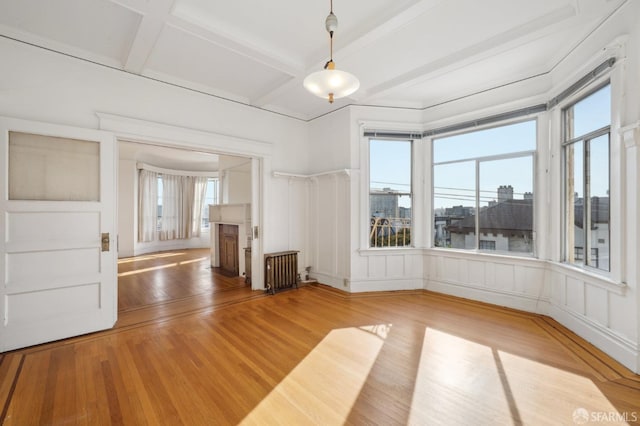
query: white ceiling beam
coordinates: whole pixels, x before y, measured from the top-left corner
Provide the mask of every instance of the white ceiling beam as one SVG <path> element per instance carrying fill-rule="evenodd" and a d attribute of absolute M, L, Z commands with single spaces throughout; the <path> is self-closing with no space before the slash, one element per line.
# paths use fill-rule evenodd
<path fill-rule="evenodd" d="M 347 58 L 352 54 L 357 52 L 371 44 L 379 40 L 391 35 L 426 13 L 445 0 L 421 0 L 392 17 L 374 25 L 369 24 L 369 29 L 360 36 L 353 38 L 347 38 L 346 44 L 334 49 L 334 58 Z"/>
<path fill-rule="evenodd" d="M 367 96 L 379 96 L 394 89 L 413 85 L 489 57 L 494 56 L 517 47 L 554 32 L 558 26 L 565 24 L 566 20 L 576 16 L 576 11 L 572 5 L 566 5 L 549 13 L 522 25 L 461 49 L 447 56 L 415 68 L 372 87 L 367 88 Z"/>
<path fill-rule="evenodd" d="M 148 4 L 147 0 L 109 0 L 112 2 L 137 13 L 143 16 L 147 12 L 148 8 Z"/>
<path fill-rule="evenodd" d="M 171 12 L 174 0 L 154 0 L 147 4 L 147 8 L 143 16 L 137 32 L 126 59 L 124 63 L 124 69 L 132 73 L 141 74 L 148 58 L 152 51 L 158 39 L 167 19 Z"/>

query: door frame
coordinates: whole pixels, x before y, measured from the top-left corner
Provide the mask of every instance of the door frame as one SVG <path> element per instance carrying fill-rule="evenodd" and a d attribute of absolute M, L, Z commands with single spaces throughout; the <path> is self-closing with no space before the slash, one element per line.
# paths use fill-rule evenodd
<path fill-rule="evenodd" d="M 189 150 L 212 154 L 240 156 L 251 159 L 251 220 L 252 234 L 251 245 L 252 253 L 251 262 L 252 276 L 251 285 L 253 290 L 264 290 L 264 243 L 263 232 L 265 220 L 264 214 L 265 208 L 265 184 L 271 172 L 271 159 L 273 152 L 273 145 L 268 142 L 236 137 L 217 133 L 147 121 L 123 116 L 105 113 L 97 113 L 99 120 L 99 129 L 114 133 L 117 141 L 125 141 L 142 143 L 155 146 Z"/>

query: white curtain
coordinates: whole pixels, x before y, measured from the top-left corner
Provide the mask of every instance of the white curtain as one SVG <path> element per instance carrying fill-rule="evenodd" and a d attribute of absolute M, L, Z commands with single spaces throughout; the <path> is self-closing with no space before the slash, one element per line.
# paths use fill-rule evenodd
<path fill-rule="evenodd" d="M 196 237 L 200 236 L 201 223 L 202 217 L 202 211 L 206 194 L 207 177 L 180 176 L 163 174 L 163 206 L 161 230 L 159 235 L 161 240 L 184 239 Z"/>
<path fill-rule="evenodd" d="M 163 205 L 161 229 L 159 234 L 161 240 L 165 240 L 182 239 L 186 238 L 186 232 L 185 227 L 180 224 L 184 224 L 185 218 L 189 214 L 183 210 L 183 199 L 184 195 L 183 186 L 184 176 L 162 174 L 163 186 L 163 195 L 162 199 Z"/>
<path fill-rule="evenodd" d="M 194 190 L 193 207 L 193 216 L 191 229 L 192 237 L 198 237 L 201 235 L 202 221 L 202 213 L 204 206 L 206 194 L 208 179 L 207 177 L 194 177 L 194 182 L 193 186 Z"/>
<path fill-rule="evenodd" d="M 158 173 L 146 170 L 139 170 L 139 177 L 138 218 L 138 242 L 145 242 L 154 241 L 157 229 L 158 199 L 157 200 L 158 177 Z"/>
<path fill-rule="evenodd" d="M 141 168 L 139 175 L 138 242 L 145 242 L 154 241 L 157 233 L 160 240 L 188 239 L 201 236 L 202 211 L 205 202 L 208 177 L 161 174 L 162 184 L 162 209 L 160 225 L 158 230 L 158 173 Z"/>

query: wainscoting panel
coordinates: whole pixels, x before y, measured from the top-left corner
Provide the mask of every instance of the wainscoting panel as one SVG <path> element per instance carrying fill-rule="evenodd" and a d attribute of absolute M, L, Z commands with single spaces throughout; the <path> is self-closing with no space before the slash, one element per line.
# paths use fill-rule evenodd
<path fill-rule="evenodd" d="M 309 257 L 308 243 L 312 216 L 309 212 L 309 183 L 307 178 L 284 177 L 282 178 L 273 178 L 271 182 L 270 202 L 272 206 L 278 206 L 277 211 L 269 220 L 270 244 L 267 252 L 274 252 L 290 250 L 299 250 L 298 263 L 299 272 L 303 271 L 305 267 L 311 264 Z"/>
<path fill-rule="evenodd" d="M 495 288 L 501 290 L 509 292 L 516 292 L 516 287 L 514 270 L 515 266 L 513 265 L 501 263 L 494 263 L 495 271 Z M 522 288 L 526 286 L 526 282 L 522 281 L 520 287 Z M 523 290 L 518 293 L 525 293 Z"/>
<path fill-rule="evenodd" d="M 609 325 L 608 312 L 609 310 L 608 295 L 607 291 L 602 288 L 586 284 L 585 287 L 585 315 L 603 326 L 608 327 Z"/>
<path fill-rule="evenodd" d="M 566 265 L 547 261 L 547 278 L 550 288 L 550 302 L 549 315 L 596 346 L 605 349 L 607 353 L 637 373 L 640 349 L 636 332 L 636 325 L 628 319 L 633 317 L 629 312 L 635 312 L 635 303 L 624 284 L 612 282 L 608 278 L 585 272 Z"/>
<path fill-rule="evenodd" d="M 308 264 L 311 268 L 310 276 L 324 283 L 344 290 L 348 290 L 350 263 L 349 253 L 350 247 L 350 217 L 349 213 L 350 191 L 350 177 L 347 171 L 341 170 L 312 176 L 308 178 L 309 192 L 309 217 L 308 228 L 312 233 L 309 238 L 309 257 Z"/>
<path fill-rule="evenodd" d="M 354 268 L 350 283 L 350 292 L 378 291 L 407 290 L 423 288 L 423 270 L 422 266 L 423 258 L 420 250 L 410 249 L 366 250 L 358 253 L 353 264 L 358 265 Z M 361 267 L 366 264 L 366 268 Z"/>
<path fill-rule="evenodd" d="M 485 281 L 486 275 L 485 271 L 486 267 L 486 263 L 484 262 L 469 260 L 467 263 L 469 275 L 468 281 L 471 285 L 478 286 L 485 286 Z"/>
<path fill-rule="evenodd" d="M 545 262 L 536 259 L 491 255 L 444 250 L 431 250 L 427 249 L 423 260 L 426 266 L 425 275 L 425 289 L 430 290 L 538 313 L 546 313 L 549 302 L 549 290 L 545 280 Z"/>
<path fill-rule="evenodd" d="M 583 315 L 585 314 L 585 287 L 583 282 L 579 280 L 572 277 L 566 277 L 566 307 L 576 313 Z"/>

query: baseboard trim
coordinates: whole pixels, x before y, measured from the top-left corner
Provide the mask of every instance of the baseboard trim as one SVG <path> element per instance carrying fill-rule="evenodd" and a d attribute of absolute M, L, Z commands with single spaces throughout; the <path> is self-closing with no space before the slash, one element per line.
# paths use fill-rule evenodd
<path fill-rule="evenodd" d="M 590 343 L 599 348 L 616 360 L 635 373 L 640 375 L 640 347 L 634 342 L 614 333 L 602 325 L 582 315 L 555 304 L 551 304 L 549 316 Z"/>
<path fill-rule="evenodd" d="M 412 277 L 372 279 L 368 278 L 355 280 L 352 281 L 347 278 L 337 277 L 330 274 L 319 272 L 314 272 L 310 275 L 317 281 L 345 292 L 356 293 L 382 291 L 416 290 L 424 288 L 422 277 Z"/>
<path fill-rule="evenodd" d="M 469 299 L 520 310 L 537 314 L 548 315 L 550 304 L 549 298 L 538 297 L 530 295 L 485 287 L 444 280 L 425 280 L 424 288 L 427 290 L 459 297 Z"/>
<path fill-rule="evenodd" d="M 355 280 L 350 282 L 350 291 L 356 293 L 378 291 L 388 291 L 411 290 L 423 289 L 424 287 L 422 278 L 402 278 L 390 279 L 377 279 Z"/>

